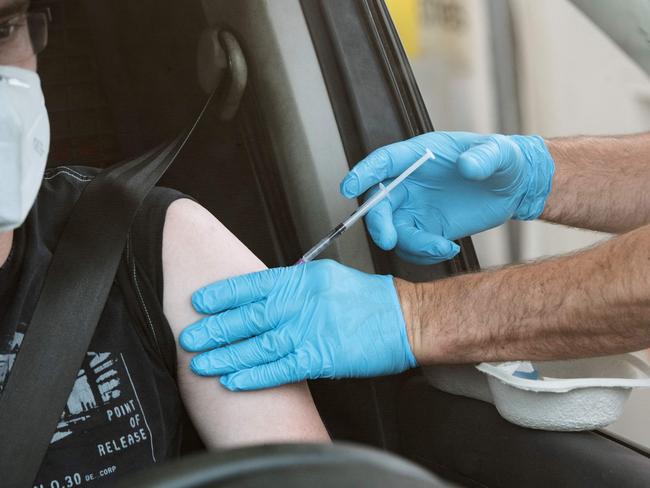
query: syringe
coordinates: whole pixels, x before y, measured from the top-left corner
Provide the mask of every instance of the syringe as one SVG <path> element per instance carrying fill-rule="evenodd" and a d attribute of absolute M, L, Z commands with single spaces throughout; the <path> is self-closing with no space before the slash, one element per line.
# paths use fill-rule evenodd
<path fill-rule="evenodd" d="M 425 154 L 411 165 L 402 173 L 386 186 L 379 182 L 379 190 L 346 219 L 339 224 L 304 255 L 296 264 L 312 261 L 326 249 L 351 226 L 363 217 L 376 205 L 381 201 L 396 187 L 404 180 L 421 166 L 429 159 L 435 159 L 434 154 L 427 148 Z"/>

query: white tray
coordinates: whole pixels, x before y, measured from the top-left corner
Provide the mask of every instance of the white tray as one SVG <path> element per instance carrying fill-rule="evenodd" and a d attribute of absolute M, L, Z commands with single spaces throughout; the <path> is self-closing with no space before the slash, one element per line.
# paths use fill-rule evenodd
<path fill-rule="evenodd" d="M 504 418 L 518 425 L 538 429 L 560 431 L 572 431 L 589 430 L 605 427 L 619 418 L 632 388 L 650 388 L 650 367 L 641 359 L 631 354 L 564 361 L 534 361 L 533 364 L 541 379 L 527 379 L 511 375 L 513 363 L 482 363 L 476 366 L 437 366 L 423 369 L 431 385 L 449 393 L 475 398 L 493 403 Z"/>

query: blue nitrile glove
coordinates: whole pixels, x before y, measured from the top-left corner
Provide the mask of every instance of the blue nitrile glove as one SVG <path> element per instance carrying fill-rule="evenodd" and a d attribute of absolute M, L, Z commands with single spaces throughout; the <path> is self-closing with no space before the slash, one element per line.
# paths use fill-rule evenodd
<path fill-rule="evenodd" d="M 193 305 L 200 313 L 213 314 L 186 328 L 179 337 L 182 347 L 191 352 L 210 350 L 193 358 L 190 365 L 193 372 L 204 376 L 219 375 L 224 386 L 232 390 L 246 390 L 264 388 L 316 378 L 367 377 L 401 372 L 417 365 L 408 340 L 405 322 L 392 277 L 366 274 L 330 260 L 320 260 L 292 267 L 271 269 L 215 283 L 196 292 L 193 296 Z"/>
<path fill-rule="evenodd" d="M 384 250 L 396 249 L 397 254 L 410 261 L 421 264 L 430 264 L 453 258 L 459 251 L 459 247 L 451 241 L 501 225 L 509 219 L 528 220 L 537 218 L 541 214 L 550 191 L 554 168 L 554 163 L 543 139 L 538 136 L 483 135 L 459 132 L 433 132 L 381 148 L 373 152 L 353 168 L 341 183 L 341 193 L 348 198 L 357 197 L 384 180 L 396 177 L 429 149 L 434 153 L 436 160 L 428 161 L 408 178 L 366 216 L 366 224 L 375 243 Z"/>

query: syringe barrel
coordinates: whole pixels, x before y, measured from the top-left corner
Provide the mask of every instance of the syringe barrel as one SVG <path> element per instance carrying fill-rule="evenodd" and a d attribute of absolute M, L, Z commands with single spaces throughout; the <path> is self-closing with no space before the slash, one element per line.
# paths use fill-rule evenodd
<path fill-rule="evenodd" d="M 337 238 L 350 227 L 368 213 L 376 204 L 387 196 L 390 192 L 395 187 L 416 170 L 430 158 L 435 160 L 435 156 L 428 148 L 424 155 L 420 158 L 389 184 L 386 188 L 380 182 L 379 190 L 346 219 L 335 228 L 325 237 L 307 252 L 298 263 L 308 262 L 314 259 L 324 251 Z"/>
<path fill-rule="evenodd" d="M 325 237 L 314 246 L 303 256 L 301 261 L 306 262 L 310 261 L 314 259 L 319 255 L 327 248 L 329 247 L 334 240 L 347 230 L 347 226 L 340 224 L 335 228 Z"/>

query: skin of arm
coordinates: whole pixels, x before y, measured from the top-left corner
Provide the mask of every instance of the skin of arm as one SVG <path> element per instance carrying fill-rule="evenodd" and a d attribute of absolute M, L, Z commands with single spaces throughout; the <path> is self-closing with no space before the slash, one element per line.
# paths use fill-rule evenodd
<path fill-rule="evenodd" d="M 555 172 L 552 191 L 547 201 L 541 218 L 548 221 L 583 228 L 614 233 L 622 233 L 650 223 L 650 133 L 632 135 L 600 137 L 577 137 L 553 139 L 545 141 L 555 163 Z"/>
<path fill-rule="evenodd" d="M 191 200 L 181 199 L 172 203 L 167 212 L 163 235 L 164 311 L 177 341 L 178 367 L 178 381 L 181 395 L 192 420 L 204 442 L 210 448 L 235 446 L 273 442 L 311 442 L 328 441 L 329 437 L 316 409 L 306 384 L 302 383 L 256 392 L 234 393 L 223 388 L 217 379 L 200 377 L 191 372 L 188 364 L 192 356 L 178 346 L 178 336 L 186 325 L 201 318 L 191 306 L 191 295 L 193 291 L 212 282 L 241 274 L 265 269 L 264 265 L 208 211 Z"/>
<path fill-rule="evenodd" d="M 615 354 L 650 347 L 650 224 L 578 253 L 521 265 L 455 277 L 428 283 L 416 284 L 397 279 L 396 284 L 406 323 L 409 340 L 419 364 L 462 363 L 532 359 L 546 360 Z"/>
<path fill-rule="evenodd" d="M 570 255 L 422 284 L 416 284 L 397 279 L 396 283 L 407 325 L 409 339 L 419 364 L 458 363 L 528 359 L 547 360 L 613 354 L 635 350 L 650 346 L 650 208 L 650 133 L 629 136 L 560 138 L 546 141 L 556 165 L 552 189 L 541 218 L 548 221 L 588 229 L 624 234 L 592 248 Z"/>

